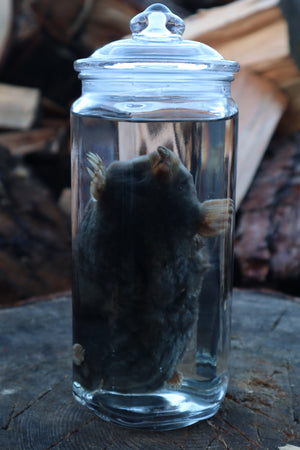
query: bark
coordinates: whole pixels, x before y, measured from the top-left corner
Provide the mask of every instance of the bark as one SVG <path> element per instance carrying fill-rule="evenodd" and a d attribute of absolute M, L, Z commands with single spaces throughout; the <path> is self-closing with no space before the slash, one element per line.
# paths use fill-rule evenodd
<path fill-rule="evenodd" d="M 299 295 L 300 291 L 300 143 L 299 132 L 289 139 L 278 139 L 273 141 L 259 170 L 251 188 L 240 209 L 236 230 L 235 253 L 237 273 L 236 282 L 244 286 L 253 286 L 264 285 Z"/>

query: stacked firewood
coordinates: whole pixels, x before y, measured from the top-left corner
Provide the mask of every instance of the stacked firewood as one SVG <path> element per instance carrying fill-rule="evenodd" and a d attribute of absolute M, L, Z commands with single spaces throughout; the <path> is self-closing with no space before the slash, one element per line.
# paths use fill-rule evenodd
<path fill-rule="evenodd" d="M 236 275 L 235 280 L 240 286 L 269 288 L 282 291 L 295 296 L 300 296 L 300 133 L 287 137 L 278 137 L 273 139 L 249 192 L 241 206 L 238 216 L 235 243 Z"/>
<path fill-rule="evenodd" d="M 0 305 L 7 305 L 32 297 L 71 289 L 70 188 L 69 110 L 72 103 L 80 94 L 80 83 L 73 69 L 73 60 L 87 56 L 104 44 L 129 34 L 129 19 L 153 2 L 146 0 L 1 0 L 0 9 Z M 300 276 L 300 264 L 298 254 L 282 250 L 291 244 L 288 236 L 292 233 L 295 248 L 299 243 L 299 237 L 295 235 L 297 230 L 286 226 L 285 220 L 279 220 L 280 214 L 291 221 L 291 216 L 281 208 L 286 200 L 287 209 L 299 207 L 299 175 L 291 168 L 299 156 L 299 141 L 295 138 L 284 138 L 273 146 L 266 155 L 258 175 L 265 180 L 253 179 L 278 125 L 287 134 L 300 130 L 299 71 L 289 52 L 288 24 L 281 11 L 278 0 L 209 0 L 171 1 L 162 2 L 184 17 L 198 7 L 219 6 L 203 10 L 185 19 L 186 27 L 184 38 L 203 41 L 220 51 L 225 58 L 239 61 L 242 69 L 233 86 L 234 97 L 240 108 L 240 136 L 237 187 L 237 203 L 239 210 L 236 244 L 237 281 L 241 284 L 252 285 L 259 281 L 263 285 L 289 290 L 286 285 L 295 286 L 294 293 L 300 288 L 290 280 Z M 260 183 L 274 186 L 268 193 L 268 204 L 277 205 L 278 209 L 269 208 L 268 227 L 264 219 L 266 214 L 259 210 L 253 216 L 253 204 L 265 204 L 258 195 Z M 282 177 L 286 177 L 286 196 L 282 195 Z M 276 165 L 277 175 L 272 178 L 270 174 L 272 164 Z M 298 227 L 299 215 L 292 221 Z M 243 201 L 251 185 L 247 198 Z"/>
<path fill-rule="evenodd" d="M 281 2 L 283 6 L 287 4 L 291 7 L 280 9 L 280 0 L 240 0 L 221 8 L 216 8 L 206 11 L 202 11 L 186 20 L 187 26 L 186 38 L 197 39 L 207 43 L 220 51 L 225 58 L 239 61 L 242 67 L 271 82 L 287 96 L 288 100 L 287 109 L 281 119 L 280 130 L 288 133 L 300 129 L 300 71 L 291 54 L 291 49 L 297 45 L 298 53 L 292 51 L 293 56 L 300 62 L 299 43 L 298 33 L 294 33 L 294 28 L 298 26 L 300 18 L 300 7 L 295 0 L 286 0 Z"/>
<path fill-rule="evenodd" d="M 120 38 L 129 32 L 129 20 L 140 11 L 138 2 L 125 2 L 121 0 L 75 0 L 71 3 L 67 0 L 1 0 L 0 5 L 0 306 L 8 305 L 30 298 L 71 289 L 70 186 L 70 172 L 69 111 L 72 101 L 80 96 L 80 83 L 73 69 L 73 60 L 87 56 L 97 48 L 112 40 Z"/>
<path fill-rule="evenodd" d="M 242 286 L 258 286 L 281 290 L 300 297 L 300 139 L 300 71 L 295 61 L 300 61 L 299 38 L 300 4 L 297 0 L 239 0 L 223 7 L 200 11 L 186 20 L 187 28 L 185 38 L 203 41 L 217 49 L 225 58 L 239 61 L 241 70 L 232 86 L 233 95 L 239 105 L 240 117 L 237 178 L 237 206 L 240 206 L 237 217 L 237 228 L 235 246 L 236 283 Z M 276 129 L 286 136 L 268 145 Z"/>

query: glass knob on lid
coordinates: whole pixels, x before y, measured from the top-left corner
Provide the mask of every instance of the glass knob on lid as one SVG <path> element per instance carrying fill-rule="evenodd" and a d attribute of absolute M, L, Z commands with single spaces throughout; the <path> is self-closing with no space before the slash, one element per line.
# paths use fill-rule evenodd
<path fill-rule="evenodd" d="M 143 12 L 133 18 L 130 23 L 130 28 L 134 37 L 161 38 L 167 37 L 180 38 L 185 29 L 185 25 L 182 19 L 174 14 L 164 5 L 157 3 L 150 6 Z"/>

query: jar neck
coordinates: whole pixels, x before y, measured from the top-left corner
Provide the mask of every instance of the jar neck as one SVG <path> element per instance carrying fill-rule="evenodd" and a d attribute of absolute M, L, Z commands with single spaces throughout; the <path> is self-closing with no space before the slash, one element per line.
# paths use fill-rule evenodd
<path fill-rule="evenodd" d="M 170 74 L 170 80 L 163 80 L 158 76 L 153 75 L 151 79 L 132 77 L 120 77 L 112 79 L 111 77 L 91 78 L 82 78 L 82 95 L 109 96 L 124 98 L 124 97 L 145 98 L 149 97 L 154 98 L 170 97 L 181 98 L 189 97 L 213 98 L 231 98 L 231 80 L 217 79 L 199 77 L 183 78 L 177 77 L 177 79 L 172 79 Z"/>

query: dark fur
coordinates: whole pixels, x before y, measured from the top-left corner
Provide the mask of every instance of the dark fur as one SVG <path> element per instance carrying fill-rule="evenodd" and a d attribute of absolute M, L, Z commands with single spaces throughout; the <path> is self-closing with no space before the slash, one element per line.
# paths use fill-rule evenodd
<path fill-rule="evenodd" d="M 204 276 L 210 265 L 202 237 L 198 234 L 203 220 L 201 205 L 198 201 L 192 177 L 188 171 L 173 154 L 172 161 L 165 166 L 154 153 L 125 163 L 114 163 L 107 169 L 105 186 L 98 202 L 90 201 L 83 218 L 75 245 L 75 266 L 78 273 L 74 309 L 75 316 L 74 342 L 80 343 L 85 350 L 85 361 L 79 366 L 75 366 L 77 380 L 88 389 L 102 388 L 122 392 L 147 392 L 161 387 L 173 374 L 190 338 L 197 315 L 197 302 Z"/>

